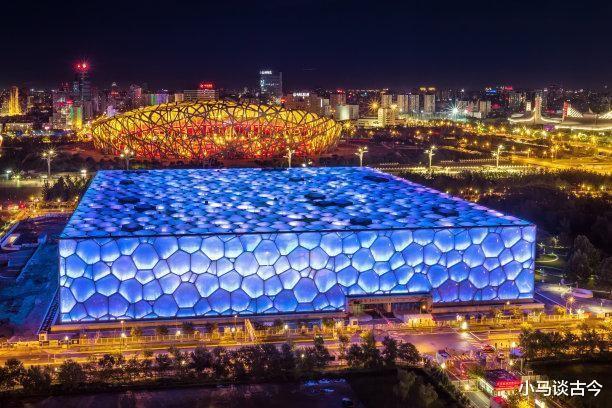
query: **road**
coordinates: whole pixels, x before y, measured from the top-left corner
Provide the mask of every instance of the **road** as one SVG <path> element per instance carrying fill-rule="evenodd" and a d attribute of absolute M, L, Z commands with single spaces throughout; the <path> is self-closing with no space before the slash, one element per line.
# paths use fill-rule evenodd
<path fill-rule="evenodd" d="M 27 365 L 50 364 L 59 364 L 69 358 L 84 362 L 91 356 L 99 357 L 104 354 L 122 353 L 128 357 L 137 354 L 142 354 L 142 350 L 150 350 L 156 353 L 166 352 L 172 345 L 189 352 L 198 346 L 234 348 L 253 343 L 233 340 L 228 337 L 220 339 L 200 339 L 171 335 L 163 338 L 145 336 L 139 339 L 129 337 L 124 339 L 111 337 L 96 341 L 91 337 L 82 344 L 64 345 L 39 346 L 37 342 L 30 343 L 30 347 L 24 345 L 16 347 L 0 349 L 0 363 L 11 357 L 19 358 Z M 379 343 L 387 335 L 398 340 L 413 343 L 421 353 L 432 355 L 442 349 L 463 353 L 477 350 L 487 343 L 495 347 L 506 348 L 513 342 L 517 342 L 521 331 L 519 322 L 514 322 L 505 327 L 492 327 L 488 325 L 473 324 L 466 332 L 447 326 L 431 329 L 416 330 L 399 325 L 378 328 L 374 331 L 376 339 Z M 312 345 L 313 332 L 303 335 L 294 335 L 290 336 L 276 335 L 259 340 L 259 342 L 279 345 L 290 339 L 297 346 L 307 346 Z M 552 321 L 534 325 L 544 330 L 578 326 L 580 319 L 561 321 Z M 328 348 L 333 352 L 338 351 L 339 342 L 329 330 L 324 336 Z M 350 334 L 350 342 L 359 344 L 361 329 Z"/>

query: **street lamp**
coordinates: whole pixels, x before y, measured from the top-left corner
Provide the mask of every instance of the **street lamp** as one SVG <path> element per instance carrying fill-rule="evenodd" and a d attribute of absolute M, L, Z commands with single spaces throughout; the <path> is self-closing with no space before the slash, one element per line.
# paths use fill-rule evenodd
<path fill-rule="evenodd" d="M 43 152 L 42 157 L 47 163 L 47 173 L 49 179 L 51 175 L 51 162 L 56 153 L 53 149 L 50 149 L 45 152 Z"/>
<path fill-rule="evenodd" d="M 292 168 L 292 159 L 293 155 L 295 152 L 296 151 L 289 148 L 287 148 L 287 155 L 283 157 L 288 159 L 288 168 Z"/>
<path fill-rule="evenodd" d="M 126 166 L 126 170 L 129 170 L 130 162 L 130 161 L 134 155 L 134 152 L 128 148 L 126 147 L 122 153 L 120 155 L 121 158 L 125 160 Z"/>
<path fill-rule="evenodd" d="M 435 145 L 431 145 L 431 146 L 429 149 L 425 150 L 425 152 L 428 156 L 429 164 L 429 170 L 431 173 L 432 167 L 432 159 L 435 154 L 435 150 L 437 149 Z"/>
<path fill-rule="evenodd" d="M 365 147 L 359 147 L 355 155 L 359 157 L 359 166 L 362 167 L 363 167 L 363 160 L 364 154 L 368 152 L 368 150 L 367 146 Z"/>
<path fill-rule="evenodd" d="M 498 144 L 497 150 L 493 152 L 493 155 L 496 159 L 496 167 L 499 168 L 499 160 L 501 155 L 501 151 L 505 148 L 504 147 L 501 143 L 499 146 Z"/>

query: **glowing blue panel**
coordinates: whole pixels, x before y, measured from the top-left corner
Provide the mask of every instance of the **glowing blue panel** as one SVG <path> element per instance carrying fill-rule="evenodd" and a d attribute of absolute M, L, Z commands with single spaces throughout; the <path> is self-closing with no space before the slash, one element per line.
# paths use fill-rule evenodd
<path fill-rule="evenodd" d="M 435 302 L 501 300 L 533 297 L 535 227 L 520 220 L 368 168 L 309 168 L 267 172 L 255 169 L 98 172 L 61 236 L 59 246 L 60 315 L 63 322 L 272 313 L 332 311 L 344 310 L 347 295 L 392 294 L 430 292 Z M 295 188 L 294 177 L 307 181 L 302 188 Z"/>

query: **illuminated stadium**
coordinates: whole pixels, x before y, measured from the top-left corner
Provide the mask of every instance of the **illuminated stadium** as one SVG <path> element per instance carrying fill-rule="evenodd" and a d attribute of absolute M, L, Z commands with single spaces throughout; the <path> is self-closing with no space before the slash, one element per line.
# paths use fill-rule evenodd
<path fill-rule="evenodd" d="M 111 117 L 101 117 L 91 124 L 91 134 L 95 147 L 109 154 L 118 154 L 128 147 L 139 159 L 167 161 L 200 161 L 210 157 L 218 157 L 241 159 L 264 159 L 282 156 L 289 147 L 299 155 L 316 155 L 334 145 L 339 137 L 341 126 L 331 119 L 300 110 L 288 110 L 278 106 L 248 104 L 225 101 L 191 102 L 169 103 L 141 108 Z"/>
<path fill-rule="evenodd" d="M 533 298 L 534 283 L 535 226 L 524 221 L 390 175 L 367 168 L 302 168 L 278 170 L 253 169 L 116 171 L 98 171 L 59 239 L 60 310 L 62 323 L 137 319 L 188 318 L 203 316 L 264 315 L 323 312 L 346 312 L 349 299 L 366 296 L 379 297 L 427 293 L 435 304 L 468 304 Z"/>

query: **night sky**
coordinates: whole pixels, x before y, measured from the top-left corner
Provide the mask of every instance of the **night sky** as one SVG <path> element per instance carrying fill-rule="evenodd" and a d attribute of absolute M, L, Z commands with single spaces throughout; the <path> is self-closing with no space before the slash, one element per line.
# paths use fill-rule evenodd
<path fill-rule="evenodd" d="M 114 80 L 121 86 L 146 82 L 150 88 L 187 89 L 204 80 L 214 81 L 219 87 L 236 88 L 256 85 L 259 68 L 271 68 L 283 71 L 285 90 L 320 87 L 386 87 L 405 89 L 421 85 L 474 88 L 490 85 L 510 84 L 516 87 L 534 87 L 558 84 L 568 87 L 588 87 L 599 89 L 612 82 L 612 2 L 584 0 L 564 1 L 485 1 L 477 0 L 435 1 L 335 0 L 319 1 L 295 0 L 191 2 L 150 0 L 132 4 L 127 1 L 46 1 L 39 6 L 30 1 L 13 1 L 2 3 L 0 10 L 0 88 L 10 85 L 51 87 L 72 79 L 72 66 L 80 59 L 87 59 L 93 67 L 91 75 L 94 84 L 104 89 Z"/>

